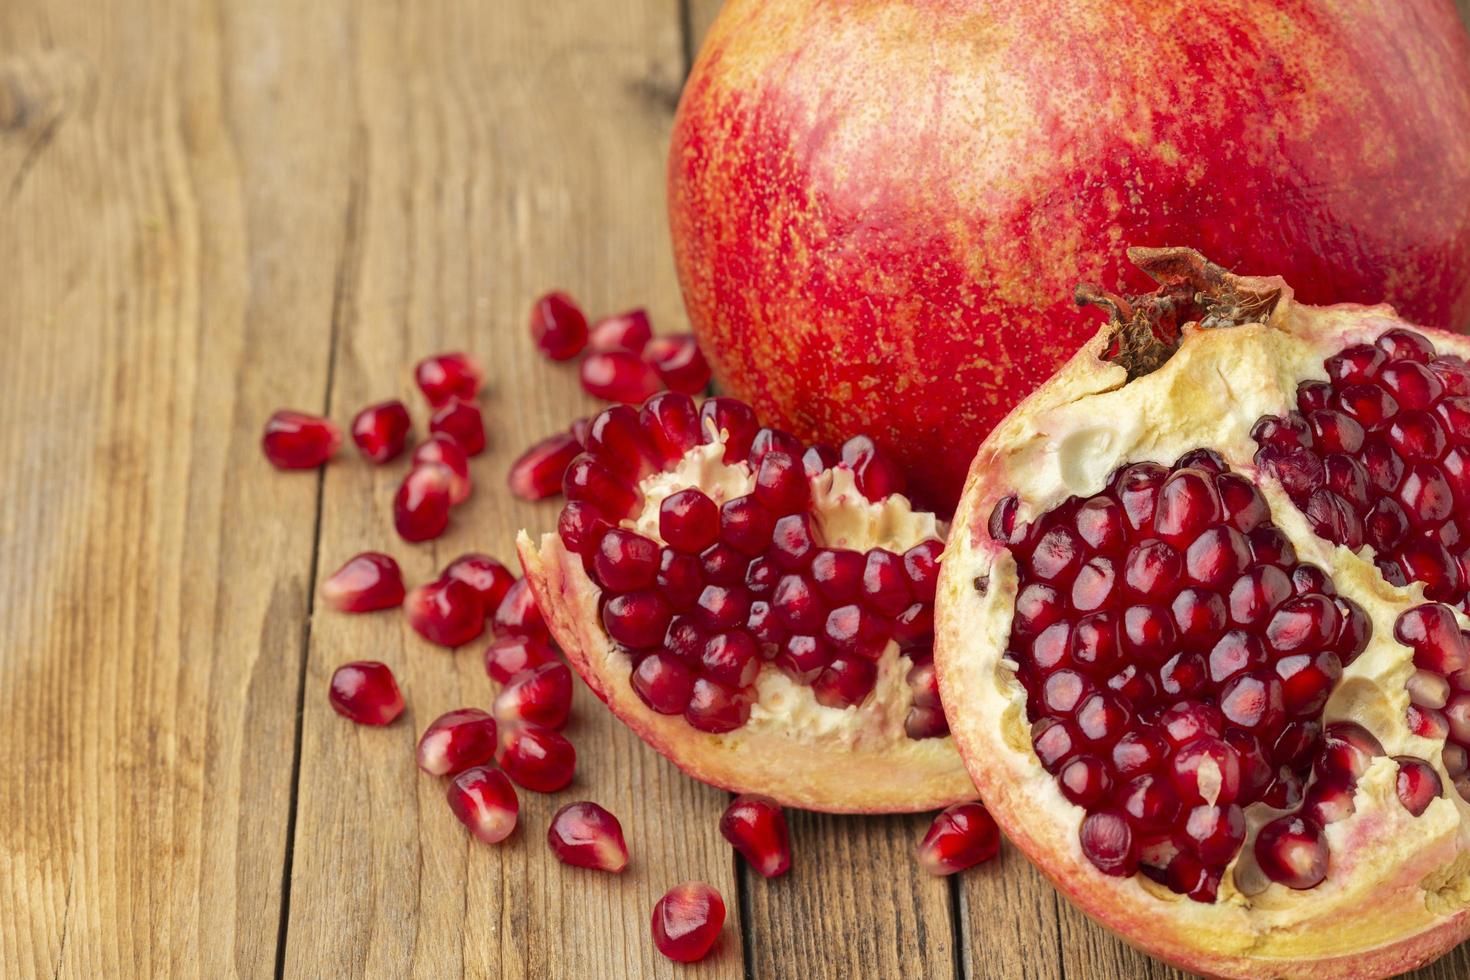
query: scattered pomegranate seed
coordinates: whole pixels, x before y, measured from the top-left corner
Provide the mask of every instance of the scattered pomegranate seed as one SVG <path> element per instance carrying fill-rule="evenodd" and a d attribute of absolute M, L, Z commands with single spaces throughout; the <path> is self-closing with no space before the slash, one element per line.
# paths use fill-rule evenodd
<path fill-rule="evenodd" d="M 489 714 L 480 709 L 466 708 L 444 714 L 431 723 L 421 736 L 417 748 L 417 761 L 421 770 L 435 776 L 454 775 L 472 767 L 486 764 L 492 760 L 497 746 L 496 723 Z"/>
<path fill-rule="evenodd" d="M 551 292 L 538 299 L 532 309 L 530 325 L 533 342 L 551 360 L 564 361 L 573 358 L 583 350 L 588 340 L 588 327 L 585 315 L 570 296 L 563 292 Z"/>
<path fill-rule="evenodd" d="M 1396 793 L 1403 806 L 1415 817 L 1422 815 L 1432 801 L 1442 794 L 1442 783 L 1438 772 L 1425 760 L 1407 756 L 1399 756 L 1394 759 L 1399 768 L 1396 780 Z"/>
<path fill-rule="evenodd" d="M 330 683 L 330 701 L 336 712 L 360 724 L 381 726 L 390 724 L 403 712 L 405 705 L 391 670 L 381 662 L 361 661 L 342 665 L 335 670 Z"/>
<path fill-rule="evenodd" d="M 641 354 L 652 336 L 650 321 L 647 312 L 640 308 L 603 318 L 592 327 L 588 336 L 587 349 L 594 352 L 620 350 Z"/>
<path fill-rule="evenodd" d="M 704 882 L 688 881 L 671 888 L 654 906 L 651 927 L 655 946 L 665 957 L 678 962 L 694 962 L 702 959 L 711 951 L 719 937 L 726 915 L 724 901 L 716 890 Z"/>
<path fill-rule="evenodd" d="M 680 334 L 653 339 L 645 348 L 644 357 L 662 381 L 670 390 L 687 395 L 695 395 L 703 392 L 710 382 L 711 374 L 709 366 L 692 334 Z"/>
<path fill-rule="evenodd" d="M 768 879 L 786 873 L 791 865 L 791 853 L 789 833 L 783 809 L 771 798 L 753 794 L 746 794 L 737 797 L 723 813 L 719 826 L 722 834 L 757 872 Z"/>
<path fill-rule="evenodd" d="M 548 843 L 559 860 L 568 865 L 617 873 L 623 872 L 628 862 L 628 853 L 621 826 L 616 817 L 598 804 L 590 802 L 577 802 L 561 807 L 553 817 L 548 832 Z"/>
<path fill-rule="evenodd" d="M 493 709 L 496 717 L 502 724 L 530 723 L 547 728 L 559 729 L 564 726 L 570 713 L 572 697 L 572 681 L 570 669 L 561 662 L 550 662 L 521 672 L 511 677 L 495 700 Z"/>
<path fill-rule="evenodd" d="M 498 636 L 532 636 L 544 638 L 548 632 L 544 619 L 532 593 L 527 579 L 521 578 L 516 581 L 506 593 L 493 615 L 493 629 Z"/>
<path fill-rule="evenodd" d="M 365 552 L 351 558 L 321 583 L 320 592 L 327 605 L 336 610 L 344 612 L 365 612 L 397 607 L 403 602 L 405 591 L 401 570 L 396 561 L 388 555 L 374 552 Z"/>
<path fill-rule="evenodd" d="M 423 359 L 415 366 L 415 380 L 430 406 L 436 408 L 456 399 L 471 400 L 476 396 L 483 382 L 484 373 L 477 361 L 461 351 L 436 355 Z"/>
<path fill-rule="evenodd" d="M 588 394 L 607 401 L 637 404 L 659 391 L 663 386 L 657 374 L 639 355 L 628 351 L 598 351 L 585 356 L 580 366 L 581 385 Z"/>
<path fill-rule="evenodd" d="M 516 784 L 535 792 L 550 793 L 563 789 L 572 781 L 575 770 L 575 750 L 569 741 L 558 732 L 533 725 L 517 725 L 501 733 L 501 743 L 496 755 L 497 762 Z"/>
<path fill-rule="evenodd" d="M 443 571 L 440 579 L 458 579 L 471 587 L 478 594 L 483 608 L 488 612 L 495 610 L 516 581 L 516 576 L 499 561 L 487 555 L 475 553 L 468 553 L 453 560 Z"/>
<path fill-rule="evenodd" d="M 452 779 L 447 790 L 447 800 L 456 817 L 482 842 L 494 844 L 504 840 L 515 830 L 519 808 L 518 798 L 505 773 L 481 766 L 465 770 Z"/>
<path fill-rule="evenodd" d="M 405 448 L 411 424 L 407 409 L 400 400 L 391 400 L 366 407 L 355 416 L 351 428 L 352 438 L 364 456 L 372 463 L 381 464 L 398 456 Z"/>
<path fill-rule="evenodd" d="M 342 435 L 339 426 L 327 419 L 306 413 L 289 410 L 280 410 L 273 414 L 267 422 L 262 439 L 263 453 L 273 465 L 282 469 L 310 469 L 322 465 L 336 453 L 342 442 Z"/>
<path fill-rule="evenodd" d="M 479 596 L 471 586 L 458 579 L 442 579 L 418 587 L 408 593 L 404 603 L 405 612 L 413 629 L 429 641 L 447 647 L 459 647 L 477 638 L 484 629 L 484 609 Z"/>
<path fill-rule="evenodd" d="M 394 498 L 394 521 L 397 532 L 405 541 L 420 542 L 438 537 L 447 529 L 451 503 L 450 494 L 454 477 L 450 469 L 442 464 L 431 463 L 416 466 L 406 475 Z"/>
<path fill-rule="evenodd" d="M 510 491 L 522 499 L 535 501 L 560 493 L 567 468 L 572 460 L 582 452 L 582 446 L 570 432 L 552 434 L 531 446 L 511 466 L 507 480 Z"/>
<path fill-rule="evenodd" d="M 1329 860 L 1329 850 L 1320 826 L 1311 820 L 1292 813 L 1276 819 L 1262 827 L 1257 836 L 1254 849 L 1258 865 L 1271 880 L 1294 889 L 1306 889 L 1314 887 L 1326 878 Z"/>
<path fill-rule="evenodd" d="M 450 436 L 439 434 L 434 434 L 417 447 L 411 458 L 412 466 L 416 469 L 427 464 L 440 464 L 446 466 L 452 473 L 449 492 L 450 503 L 456 505 L 468 499 L 471 489 L 468 458 L 463 448 Z"/>
<path fill-rule="evenodd" d="M 429 428 L 432 433 L 445 435 L 457 442 L 468 456 L 478 455 L 484 450 L 486 443 L 482 412 L 474 402 L 454 400 L 437 409 L 430 419 Z"/>
<path fill-rule="evenodd" d="M 921 866 L 932 875 L 950 875 L 993 858 L 999 850 L 999 830 L 994 820 L 980 803 L 962 803 L 951 806 L 937 815 L 918 847 L 918 859 Z"/>
<path fill-rule="evenodd" d="M 516 674 L 556 660 L 555 652 L 547 641 L 536 636 L 508 635 L 494 640 L 486 649 L 484 657 L 487 674 L 498 683 L 505 684 Z"/>

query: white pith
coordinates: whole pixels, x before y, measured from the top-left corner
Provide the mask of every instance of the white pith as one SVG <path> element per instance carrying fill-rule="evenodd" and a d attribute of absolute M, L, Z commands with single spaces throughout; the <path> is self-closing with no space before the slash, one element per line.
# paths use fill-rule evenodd
<path fill-rule="evenodd" d="M 631 660 L 604 633 L 598 615 L 598 589 L 555 533 L 543 535 L 538 548 L 523 531 L 517 545 L 539 604 L 570 662 L 614 712 L 651 744 L 692 776 L 737 792 L 759 792 L 790 806 L 837 812 L 905 812 L 931 809 L 974 796 L 974 789 L 950 737 L 914 740 L 903 729 L 914 696 L 905 678 L 912 662 L 891 641 L 878 661 L 875 691 L 859 705 L 836 709 L 818 703 L 810 687 L 793 681 L 772 664 L 762 664 L 748 723 L 731 732 L 717 735 L 695 731 L 681 716 L 663 716 L 649 709 L 630 687 Z M 943 538 L 945 531 L 930 513 L 914 511 L 906 498 L 895 494 L 876 504 L 859 493 L 850 470 L 839 465 L 812 479 L 813 516 L 820 545 L 864 551 L 878 546 L 900 553 L 928 538 Z M 752 492 L 755 480 L 748 464 L 723 462 L 724 432 L 713 441 L 690 450 L 672 469 L 646 476 L 639 486 L 643 507 L 622 525 L 659 542 L 658 515 L 662 499 L 682 489 L 696 486 L 718 503 Z"/>
<path fill-rule="evenodd" d="M 1423 601 L 1421 586 L 1397 590 L 1383 583 L 1366 548 L 1357 556 L 1318 537 L 1278 484 L 1258 474 L 1250 431 L 1258 417 L 1292 410 L 1299 381 L 1325 378 L 1323 358 L 1403 324 L 1388 307 L 1307 307 L 1295 304 L 1288 289 L 1267 323 L 1212 330 L 1189 327 L 1178 351 L 1160 370 L 1126 385 L 1123 368 L 1100 362 L 1106 330 L 994 431 L 975 459 L 944 558 L 936 610 L 936 665 L 951 727 L 984 799 L 1009 835 L 1077 904 L 1145 950 L 1203 972 L 1232 976 L 1375 976 L 1410 968 L 1465 937 L 1470 899 L 1470 807 L 1457 795 L 1439 762 L 1441 743 L 1410 734 L 1404 718 L 1413 653 L 1393 640 L 1394 621 L 1401 612 Z M 1415 819 L 1394 794 L 1395 765 L 1387 756 L 1377 759 L 1358 784 L 1356 814 L 1325 829 L 1331 855 L 1327 879 L 1304 892 L 1269 883 L 1255 866 L 1251 847 L 1258 827 L 1281 812 L 1258 803 L 1247 808 L 1247 841 L 1223 877 L 1216 904 L 1197 903 L 1143 876 L 1113 878 L 1100 873 L 1082 853 L 1077 834 L 1085 811 L 1067 801 L 1032 749 L 1024 691 L 1005 658 L 1017 588 L 1015 561 L 985 530 L 996 501 L 1016 492 L 1028 521 L 1071 496 L 1097 494 L 1118 465 L 1144 460 L 1169 464 L 1185 451 L 1210 447 L 1263 489 L 1276 524 L 1292 539 L 1301 560 L 1329 569 L 1338 592 L 1359 602 L 1373 621 L 1372 643 L 1348 669 L 1323 712 L 1325 722 L 1349 718 L 1374 732 L 1390 755 L 1423 757 L 1439 768 L 1446 792 Z M 1470 353 L 1468 339 L 1424 329 L 1442 353 Z"/>

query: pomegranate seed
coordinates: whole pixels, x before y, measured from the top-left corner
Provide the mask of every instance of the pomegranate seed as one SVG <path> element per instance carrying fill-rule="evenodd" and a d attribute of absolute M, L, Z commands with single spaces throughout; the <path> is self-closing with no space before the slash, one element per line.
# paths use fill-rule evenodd
<path fill-rule="evenodd" d="M 415 381 L 431 407 L 438 407 L 455 399 L 468 400 L 475 398 L 483 382 L 484 373 L 477 361 L 462 352 L 454 352 L 437 355 L 423 359 L 415 367 Z"/>
<path fill-rule="evenodd" d="M 517 823 L 519 807 L 517 796 L 505 773 L 482 766 L 465 770 L 451 780 L 447 792 L 449 806 L 459 820 L 481 841 L 492 844 L 501 842 L 513 832 Z"/>
<path fill-rule="evenodd" d="M 352 557 L 323 582 L 320 589 L 324 601 L 333 609 L 344 612 L 366 612 L 401 606 L 405 593 L 400 567 L 392 557 L 382 553 L 366 552 Z"/>
<path fill-rule="evenodd" d="M 861 703 L 872 691 L 876 682 L 876 668 L 871 660 L 840 657 L 832 660 L 811 684 L 814 696 L 821 705 L 834 708 L 847 708 Z"/>
<path fill-rule="evenodd" d="M 407 409 L 400 400 L 391 400 L 366 407 L 355 416 L 351 428 L 352 438 L 364 456 L 372 463 L 381 464 L 398 456 L 405 449 L 411 423 Z"/>
<path fill-rule="evenodd" d="M 1415 666 L 1447 676 L 1470 667 L 1470 651 L 1453 612 L 1449 607 L 1436 603 L 1417 606 L 1401 614 L 1395 622 L 1394 637 L 1400 642 L 1413 648 Z"/>
<path fill-rule="evenodd" d="M 1241 807 L 1234 804 L 1226 806 L 1203 804 L 1192 808 L 1187 812 L 1183 826 L 1176 831 L 1176 838 L 1181 845 L 1191 850 L 1208 865 L 1222 866 L 1228 863 L 1238 851 L 1245 837 L 1245 821 Z"/>
<path fill-rule="evenodd" d="M 403 712 L 405 705 L 391 670 L 381 662 L 361 661 L 344 664 L 334 671 L 330 685 L 330 702 L 338 713 L 360 724 L 379 726 L 388 725 Z"/>
<path fill-rule="evenodd" d="M 1294 814 L 1277 818 L 1261 828 L 1257 836 L 1254 847 L 1257 863 L 1272 881 L 1297 890 L 1313 888 L 1326 878 L 1329 856 L 1327 843 L 1319 826 L 1310 820 Z"/>
<path fill-rule="evenodd" d="M 1170 779 L 1183 804 L 1192 804 L 1200 802 L 1221 806 L 1233 803 L 1239 794 L 1241 777 L 1239 755 L 1228 743 L 1210 736 L 1200 736 L 1185 743 L 1177 749 L 1171 761 Z"/>
<path fill-rule="evenodd" d="M 684 713 L 685 718 L 691 726 L 701 731 L 716 734 L 731 731 L 744 725 L 749 717 L 752 697 L 744 691 L 735 691 L 713 680 L 701 677 L 695 681 L 689 704 Z"/>
<path fill-rule="evenodd" d="M 701 442 L 711 442 L 717 437 L 723 441 L 725 448 L 722 457 L 725 463 L 732 464 L 747 458 L 760 425 L 752 409 L 744 403 L 730 397 L 714 397 L 705 400 L 700 409 Z"/>
<path fill-rule="evenodd" d="M 637 353 L 618 350 L 593 352 L 583 359 L 580 366 L 581 385 L 588 394 L 607 401 L 637 404 L 659 391 L 662 387 L 659 377 Z"/>
<path fill-rule="evenodd" d="M 668 465 L 683 457 L 690 450 L 701 443 L 703 435 L 698 408 L 687 394 L 675 392 L 663 392 L 648 399 L 639 410 L 640 424 L 663 464 Z"/>
<path fill-rule="evenodd" d="M 725 686 L 740 689 L 753 683 L 759 671 L 761 662 L 758 648 L 753 638 L 741 629 L 712 636 L 707 642 L 701 656 L 701 668 L 706 677 Z"/>
<path fill-rule="evenodd" d="M 816 444 L 807 448 L 802 455 L 803 468 L 809 477 L 815 477 L 839 464 L 840 456 L 836 449 L 828 445 L 822 444 Z"/>
<path fill-rule="evenodd" d="M 857 600 L 866 563 L 863 555 L 856 551 L 821 549 L 816 551 L 811 561 L 810 576 L 813 585 L 823 597 L 833 603 L 844 604 Z"/>
<path fill-rule="evenodd" d="M 644 357 L 665 385 L 673 391 L 688 395 L 694 395 L 703 391 L 710 383 L 711 370 L 692 334 L 680 334 L 655 339 L 649 343 L 644 352 Z"/>
<path fill-rule="evenodd" d="M 451 502 L 450 495 L 453 475 L 449 468 L 441 464 L 431 463 L 416 466 L 407 474 L 396 493 L 394 501 L 394 524 L 399 536 L 410 542 L 420 542 L 433 539 L 443 534 L 448 525 Z"/>
<path fill-rule="evenodd" d="M 981 804 L 972 802 L 953 805 L 938 814 L 919 845 L 917 854 L 920 865 L 931 874 L 938 876 L 956 873 L 993 858 L 999 851 L 999 830 L 993 818 Z"/>
<path fill-rule="evenodd" d="M 560 494 L 567 467 L 582 450 L 582 445 L 568 432 L 552 434 L 534 444 L 512 463 L 507 478 L 509 489 L 519 498 L 533 501 Z"/>
<path fill-rule="evenodd" d="M 753 497 L 772 514 L 782 516 L 800 511 L 810 503 L 810 488 L 809 479 L 797 458 L 783 451 L 773 450 L 764 454 L 757 471 Z"/>
<path fill-rule="evenodd" d="M 417 761 L 420 769 L 434 776 L 454 775 L 472 767 L 488 763 L 493 758 L 496 746 L 496 723 L 490 715 L 480 709 L 466 708 L 444 714 L 431 723 L 421 736 L 417 748 Z"/>
<path fill-rule="evenodd" d="M 1385 754 L 1380 742 L 1364 728 L 1351 722 L 1339 722 L 1326 727 L 1323 736 L 1317 770 L 1324 773 L 1334 773 L 1354 779 L 1360 778 L 1371 764 L 1373 758 Z"/>
<path fill-rule="evenodd" d="M 1137 870 L 1138 853 L 1131 829 L 1126 819 L 1118 813 L 1106 810 L 1090 813 L 1083 821 L 1078 835 L 1082 850 L 1092 864 L 1105 874 L 1116 876 L 1130 876 Z"/>
<path fill-rule="evenodd" d="M 632 687 L 645 704 L 660 714 L 671 715 L 682 714 L 689 706 L 695 683 L 695 674 L 688 667 L 673 656 L 663 653 L 655 653 L 640 659 L 631 679 Z"/>
<path fill-rule="evenodd" d="M 412 456 L 412 467 L 416 469 L 431 464 L 440 464 L 448 468 L 452 475 L 449 491 L 450 504 L 459 504 L 468 499 L 471 489 L 468 458 L 463 448 L 451 437 L 441 434 L 434 434 L 416 448 Z"/>
<path fill-rule="evenodd" d="M 692 555 L 680 554 L 669 549 L 663 549 L 660 553 L 660 565 L 655 581 L 656 587 L 668 605 L 681 612 L 691 609 L 705 587 L 703 570 L 699 560 Z"/>
<path fill-rule="evenodd" d="M 501 734 L 501 742 L 496 754 L 496 762 L 517 785 L 535 792 L 548 793 L 559 791 L 571 783 L 575 770 L 575 751 L 571 743 L 558 732 L 531 724 L 512 726 Z"/>
<path fill-rule="evenodd" d="M 787 873 L 791 864 L 791 852 L 788 828 L 782 807 L 769 797 L 752 794 L 740 795 L 727 807 L 720 821 L 720 832 L 758 873 L 767 879 Z"/>
<path fill-rule="evenodd" d="M 941 708 L 913 705 L 906 714 L 904 725 L 905 733 L 910 739 L 919 740 L 941 737 L 951 734 L 947 718 Z"/>
<path fill-rule="evenodd" d="M 538 637 L 509 635 L 498 638 L 487 647 L 484 657 L 486 672 L 496 683 L 505 684 L 515 675 L 523 671 L 531 670 L 544 664 L 555 662 L 555 653 L 546 641 Z"/>
<path fill-rule="evenodd" d="M 558 520 L 558 534 L 566 548 L 587 560 L 600 542 L 601 538 L 611 527 L 594 505 L 585 501 L 574 501 L 564 506 Z"/>
<path fill-rule="evenodd" d="M 1425 760 L 1407 756 L 1397 756 L 1394 760 L 1399 766 L 1396 781 L 1396 792 L 1400 801 L 1412 816 L 1418 817 L 1423 814 L 1433 800 L 1442 795 L 1442 783 L 1436 770 Z"/>
<path fill-rule="evenodd" d="M 894 461 L 878 450 L 872 440 L 866 436 L 855 436 L 844 443 L 841 452 L 841 463 L 852 470 L 858 490 L 871 501 L 880 502 L 891 495 L 904 493 L 906 486 L 906 479 L 903 472 Z"/>
<path fill-rule="evenodd" d="M 748 461 L 752 469 L 758 471 L 761 464 L 770 452 L 777 451 L 785 454 L 798 462 L 804 451 L 805 447 L 796 437 L 782 430 L 769 427 L 762 427 L 753 439 Z"/>
<path fill-rule="evenodd" d="M 482 414 L 478 406 L 471 402 L 455 400 L 437 409 L 430 418 L 429 429 L 433 433 L 447 436 L 457 442 L 468 456 L 478 455 L 484 450 L 486 443 Z"/>
<path fill-rule="evenodd" d="M 475 639 L 483 632 L 485 616 L 483 604 L 476 590 L 461 579 L 442 579 L 420 586 L 409 592 L 404 602 L 405 611 L 412 628 L 428 641 L 447 647 L 458 647 Z"/>
<path fill-rule="evenodd" d="M 527 578 L 517 580 L 506 593 L 493 615 L 493 628 L 496 635 L 531 636 L 546 637 L 547 631 L 544 619 L 532 593 Z"/>
<path fill-rule="evenodd" d="M 775 517 L 752 495 L 745 495 L 726 501 L 720 508 L 720 541 L 747 556 L 753 557 L 764 552 L 771 543 Z"/>
<path fill-rule="evenodd" d="M 532 338 L 538 349 L 552 360 L 565 361 L 578 355 L 587 344 L 588 332 L 586 317 L 570 296 L 563 292 L 551 292 L 539 298 L 532 309 L 530 323 Z"/>
<path fill-rule="evenodd" d="M 604 351 L 621 350 L 641 354 L 652 336 L 649 317 L 645 309 L 640 308 L 603 318 L 593 325 L 588 334 L 587 348 L 591 351 Z"/>
<path fill-rule="evenodd" d="M 932 603 L 935 597 L 939 572 L 939 560 L 944 548 L 944 542 L 934 539 L 929 539 L 907 550 L 903 556 L 905 570 L 916 601 L 924 603 Z"/>
<path fill-rule="evenodd" d="M 1057 774 L 1057 780 L 1063 794 L 1072 802 L 1085 808 L 1092 807 L 1103 801 L 1111 789 L 1111 779 L 1102 761 L 1094 756 L 1077 756 L 1068 761 Z"/>
<path fill-rule="evenodd" d="M 689 880 L 669 890 L 654 906 L 651 928 L 656 948 L 666 957 L 677 962 L 693 962 L 703 959 L 713 948 L 719 937 L 726 915 L 724 901 L 716 890 L 703 882 Z"/>
<path fill-rule="evenodd" d="M 825 639 L 839 656 L 849 656 L 875 661 L 880 657 L 890 637 L 890 626 L 879 617 L 859 605 L 846 605 L 835 608 L 828 614 L 823 631 Z"/>
<path fill-rule="evenodd" d="M 713 501 L 698 488 L 687 488 L 669 495 L 660 503 L 659 534 L 673 549 L 689 554 L 698 554 L 717 540 L 720 526 L 720 511 Z"/>
<path fill-rule="evenodd" d="M 469 553 L 458 557 L 447 566 L 441 575 L 441 579 L 457 579 L 464 582 L 476 591 L 485 610 L 492 611 L 498 606 L 515 581 L 515 576 L 499 561 L 489 556 L 476 553 Z"/>
<path fill-rule="evenodd" d="M 913 600 L 902 558 L 887 550 L 876 548 L 867 553 L 861 588 L 861 602 L 880 616 L 895 617 L 908 607 Z"/>
<path fill-rule="evenodd" d="M 776 521 L 771 536 L 771 547 L 768 554 L 772 562 L 786 570 L 797 571 L 806 569 L 818 551 L 810 516 L 804 513 L 783 516 Z"/>
<path fill-rule="evenodd" d="M 576 802 L 562 807 L 553 816 L 548 832 L 548 842 L 552 851 L 562 863 L 577 867 L 619 873 L 627 867 L 628 852 L 620 823 L 614 815 L 596 803 L 588 802 Z"/>
<path fill-rule="evenodd" d="M 564 663 L 552 662 L 516 674 L 506 684 L 495 700 L 493 708 L 495 717 L 501 724 L 528 723 L 551 729 L 559 729 L 564 726 L 570 713 L 573 690 L 571 672 Z"/>
<path fill-rule="evenodd" d="M 659 547 L 655 542 L 632 531 L 620 528 L 615 528 L 603 535 L 593 559 L 593 576 L 602 587 L 613 592 L 628 592 L 653 586 L 659 566 Z"/>
<path fill-rule="evenodd" d="M 333 456 L 340 447 L 342 439 L 341 431 L 336 424 L 325 418 L 291 410 L 280 410 L 273 414 L 267 422 L 262 439 L 262 448 L 267 459 L 275 466 L 282 469 L 308 469 L 320 466 Z"/>
<path fill-rule="evenodd" d="M 595 456 L 584 452 L 573 459 L 567 468 L 563 481 L 563 492 L 569 501 L 585 501 L 595 506 L 608 519 L 615 521 L 630 516 L 640 498 L 629 485 Z"/>
<path fill-rule="evenodd" d="M 663 638 L 672 618 L 672 611 L 661 597 L 652 590 L 644 589 L 615 596 L 605 603 L 602 613 L 602 623 L 611 637 L 625 647 L 636 649 L 654 646 Z"/>

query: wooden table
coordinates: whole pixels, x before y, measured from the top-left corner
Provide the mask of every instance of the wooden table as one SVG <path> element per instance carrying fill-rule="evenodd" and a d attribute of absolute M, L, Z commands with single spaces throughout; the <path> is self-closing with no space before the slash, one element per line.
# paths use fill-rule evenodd
<path fill-rule="evenodd" d="M 773 883 L 746 873 L 716 831 L 726 795 L 688 780 L 625 730 L 582 688 L 570 733 L 581 756 L 575 787 L 552 798 L 524 793 L 523 832 L 502 847 L 471 842 L 413 761 L 415 734 L 438 712 L 491 698 L 477 648 L 454 655 L 421 642 L 396 615 L 350 617 L 314 611 L 315 583 L 348 555 L 372 546 L 396 553 L 415 582 L 470 548 L 511 559 L 516 528 L 549 529 L 556 505 L 527 506 L 502 491 L 504 469 L 523 446 L 597 406 L 579 392 L 574 371 L 535 358 L 524 325 L 531 298 L 553 285 L 570 289 L 595 313 L 646 303 L 664 330 L 683 326 L 663 215 L 663 158 L 680 83 L 717 0 L 503 0 L 413 3 L 12 0 L 0 6 L 0 467 L 0 964 L 4 976 L 357 976 L 1158 977 L 1173 975 L 1087 922 L 1011 850 L 991 865 L 948 881 L 922 875 L 910 854 L 928 819 L 793 816 L 796 869 Z M 263 420 L 278 406 L 323 410 L 342 421 L 367 401 L 397 395 L 419 408 L 406 365 L 433 351 L 476 351 L 492 368 L 485 406 L 494 444 L 474 467 L 479 489 L 444 539 L 416 548 L 398 542 L 385 516 L 401 467 L 369 468 L 349 453 L 320 473 L 280 474 L 264 463 L 257 444 Z M 648 911 L 667 886 L 693 876 L 715 884 L 733 910 L 720 952 L 698 967 L 674 970 L 650 945 Z M 541 840 L 554 807 L 581 797 L 601 801 L 623 819 L 634 861 L 620 878 L 561 867 Z M 365 657 L 386 660 L 403 680 L 410 711 L 388 730 L 353 727 L 330 711 L 326 680 L 338 662 Z M 1470 957 L 1459 953 L 1423 976 L 1465 977 Z"/>

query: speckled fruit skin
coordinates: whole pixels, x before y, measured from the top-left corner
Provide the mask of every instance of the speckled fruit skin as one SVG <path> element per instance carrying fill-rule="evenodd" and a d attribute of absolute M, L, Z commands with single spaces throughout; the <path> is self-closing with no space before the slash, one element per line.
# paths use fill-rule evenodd
<path fill-rule="evenodd" d="M 1092 328 L 1068 300 L 1077 281 L 1147 286 L 1121 259 L 1124 245 L 1193 245 L 1229 268 L 1280 273 L 1305 303 L 1390 301 L 1409 321 L 1452 329 L 1470 327 L 1470 209 L 1447 204 L 1470 199 L 1470 41 L 1449 0 L 885 0 L 728 0 L 694 67 L 677 114 L 669 161 L 669 208 L 678 269 L 692 323 L 722 385 L 801 437 L 831 441 L 866 430 L 909 469 L 923 503 L 948 509 L 957 499 L 972 452 L 992 427 L 1087 339 Z"/>

